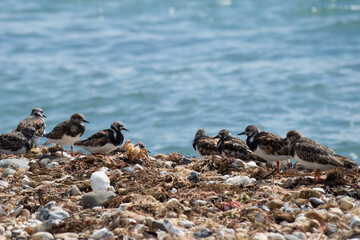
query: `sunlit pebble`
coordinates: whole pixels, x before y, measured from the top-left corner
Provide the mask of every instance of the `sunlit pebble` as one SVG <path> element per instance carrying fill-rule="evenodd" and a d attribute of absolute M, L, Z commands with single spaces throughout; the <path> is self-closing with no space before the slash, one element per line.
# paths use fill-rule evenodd
<path fill-rule="evenodd" d="M 312 14 L 313 13 L 317 13 L 318 11 L 318 10 L 314 5 L 311 9 Z"/>
<path fill-rule="evenodd" d="M 354 153 L 350 153 L 349 155 L 351 159 L 355 160 L 358 159 L 358 155 Z"/>
<path fill-rule="evenodd" d="M 175 16 L 175 8 L 173 7 L 169 7 L 168 10 L 169 15 L 173 16 L 174 14 Z"/>

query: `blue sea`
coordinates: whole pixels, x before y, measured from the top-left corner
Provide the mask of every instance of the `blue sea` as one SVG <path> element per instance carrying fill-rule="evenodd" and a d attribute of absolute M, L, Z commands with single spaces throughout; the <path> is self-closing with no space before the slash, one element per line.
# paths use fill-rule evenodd
<path fill-rule="evenodd" d="M 105 1 L 85 0 L 1 0 L 0 8 L 0 133 L 10 132 L 22 119 L 28 116 L 33 107 L 42 107 L 47 117 L 47 131 L 77 112 L 83 113 L 89 122 L 83 138 L 110 126 L 113 121 L 122 121 L 131 132 L 125 132 L 125 138 L 134 142 L 143 141 L 152 154 L 178 152 L 190 156 L 196 154 L 192 147 L 192 140 L 198 127 L 205 128 L 210 135 L 216 135 L 221 128 L 228 128 L 234 135 L 243 131 L 248 124 L 256 124 L 262 129 L 284 136 L 288 130 L 297 129 L 304 135 L 332 148 L 340 154 L 359 160 L 360 152 L 360 0 L 296 0 L 290 1 L 270 0 L 266 1 L 252 0 L 200 0 L 186 1 L 164 0 L 109 0 Z"/>

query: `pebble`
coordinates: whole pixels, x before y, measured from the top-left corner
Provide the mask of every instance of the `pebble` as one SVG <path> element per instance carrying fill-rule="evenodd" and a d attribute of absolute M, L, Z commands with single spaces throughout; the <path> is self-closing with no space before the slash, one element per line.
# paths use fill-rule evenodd
<path fill-rule="evenodd" d="M 117 196 L 116 195 L 116 194 L 112 192 L 109 191 L 105 192 L 97 192 L 99 193 L 92 192 L 84 194 L 81 200 L 81 204 L 83 207 L 84 208 L 90 208 L 101 205 L 111 197 Z"/>
<path fill-rule="evenodd" d="M 64 233 L 56 234 L 53 236 L 57 239 L 66 240 L 71 240 L 80 238 L 79 237 L 79 235 L 77 233 L 73 233 L 69 232 L 68 233 Z"/>
<path fill-rule="evenodd" d="M 144 169 L 141 165 L 137 164 L 135 164 L 134 167 L 135 170 L 143 170 Z"/>
<path fill-rule="evenodd" d="M 175 163 L 171 161 L 165 161 L 165 168 L 168 169 L 172 169 L 175 165 Z"/>
<path fill-rule="evenodd" d="M 104 192 L 109 190 L 111 186 L 110 185 L 110 180 L 109 178 L 104 171 L 97 171 L 91 174 L 90 181 L 91 187 L 94 192 Z"/>
<path fill-rule="evenodd" d="M 0 167 L 3 168 L 7 168 L 14 165 L 18 168 L 21 168 L 27 170 L 29 169 L 28 160 L 24 158 L 19 158 L 21 159 L 6 159 L 0 160 Z"/>
<path fill-rule="evenodd" d="M 274 199 L 266 203 L 266 206 L 270 208 L 270 210 L 273 210 L 277 208 L 281 208 L 284 204 L 284 202 L 282 200 L 278 199 Z"/>
<path fill-rule="evenodd" d="M 206 206 L 207 205 L 207 201 L 205 200 L 195 200 L 193 203 L 194 206 L 199 207 Z"/>
<path fill-rule="evenodd" d="M 81 195 L 81 192 L 79 188 L 75 185 L 71 185 L 71 187 L 66 191 L 66 195 L 71 196 L 77 196 Z"/>
<path fill-rule="evenodd" d="M 14 175 L 14 172 L 15 174 L 16 170 L 10 168 L 6 168 L 3 172 L 2 174 L 2 178 L 6 178 L 6 177 Z"/>
<path fill-rule="evenodd" d="M 51 201 L 44 205 L 44 208 L 47 209 L 51 210 L 54 205 L 55 207 L 56 201 Z"/>
<path fill-rule="evenodd" d="M 302 190 L 301 190 L 298 196 L 298 198 L 310 199 L 308 198 L 313 197 L 319 198 L 321 197 L 321 193 L 319 191 L 312 189 L 304 189 Z"/>
<path fill-rule="evenodd" d="M 22 209 L 19 214 L 18 216 L 21 216 L 26 218 L 26 220 L 30 218 L 31 214 L 29 210 L 25 209 Z"/>
<path fill-rule="evenodd" d="M 47 170 L 48 169 L 51 169 L 55 167 L 59 166 L 59 163 L 55 161 L 56 162 L 52 162 L 46 165 Z"/>
<path fill-rule="evenodd" d="M 243 161 L 239 159 L 235 159 L 232 163 L 231 166 L 238 170 L 240 170 L 246 168 L 247 168 L 247 164 Z"/>
<path fill-rule="evenodd" d="M 340 210 L 342 209 L 336 208 L 329 208 L 328 211 L 330 213 L 335 214 L 339 216 L 343 216 L 344 215 L 342 211 Z"/>
<path fill-rule="evenodd" d="M 160 167 L 163 167 L 164 165 L 164 161 L 163 161 L 159 159 L 156 160 L 156 165 Z"/>
<path fill-rule="evenodd" d="M 37 219 L 41 221 L 46 221 L 48 218 L 50 214 L 49 209 L 43 209 L 38 216 Z"/>
<path fill-rule="evenodd" d="M 62 210 L 56 210 L 51 212 L 50 213 L 48 219 L 61 220 L 63 220 L 70 217 L 70 216 L 66 211 Z"/>
<path fill-rule="evenodd" d="M 51 161 L 52 160 L 48 158 L 44 158 L 40 160 L 40 164 L 44 165 L 44 166 L 48 165 Z"/>
<path fill-rule="evenodd" d="M 161 175 L 165 176 L 169 174 L 168 173 L 167 171 L 161 171 L 160 174 Z"/>
<path fill-rule="evenodd" d="M 319 206 L 324 204 L 324 201 L 318 198 L 314 197 L 310 197 L 309 200 L 313 207 L 316 208 Z"/>
<path fill-rule="evenodd" d="M 115 235 L 106 228 L 103 228 L 99 230 L 95 230 L 91 236 L 91 238 L 96 239 L 96 240 L 99 239 L 103 239 L 110 236 L 111 236 Z"/>
<path fill-rule="evenodd" d="M 337 232 L 337 225 L 333 223 L 328 223 L 326 228 L 325 233 L 328 237 L 329 236 Z"/>
<path fill-rule="evenodd" d="M 195 182 L 200 182 L 200 174 L 197 172 L 193 172 L 195 171 L 191 172 L 189 178 L 188 176 L 188 180 Z"/>
<path fill-rule="evenodd" d="M 159 221 L 153 221 L 151 226 L 156 229 L 163 230 L 161 231 L 166 231 L 166 229 L 164 223 Z"/>
<path fill-rule="evenodd" d="M 62 155 L 61 152 L 62 151 L 58 151 L 54 154 L 58 157 L 61 158 L 71 159 L 72 157 L 70 154 L 64 151 L 63 152 L 63 156 L 60 155 Z"/>
<path fill-rule="evenodd" d="M 191 228 L 195 226 L 196 225 L 192 222 L 184 219 L 179 219 L 178 222 L 178 226 L 184 227 L 187 228 Z"/>
<path fill-rule="evenodd" d="M 350 223 L 349 224 L 352 229 L 354 229 L 358 227 L 360 227 L 360 217 L 356 216 L 354 216 L 350 219 Z"/>
<path fill-rule="evenodd" d="M 226 183 L 237 185 L 243 186 L 243 187 L 247 185 L 251 184 L 251 179 L 249 177 L 245 176 L 233 176 L 235 177 L 231 177 L 226 180 Z"/>
<path fill-rule="evenodd" d="M 355 204 L 351 202 L 345 198 L 344 198 L 340 200 L 339 206 L 341 210 L 346 211 L 350 210 L 350 209 L 354 208 Z"/>
<path fill-rule="evenodd" d="M 320 192 L 323 194 L 325 194 L 325 190 L 322 188 L 313 188 L 313 190 Z"/>
<path fill-rule="evenodd" d="M 34 234 L 31 237 L 32 240 L 50 240 L 54 239 L 53 235 L 51 233 L 45 232 L 38 232 Z"/>
<path fill-rule="evenodd" d="M 177 208 L 180 204 L 178 199 L 174 198 L 173 198 L 171 199 L 170 199 L 166 202 L 165 206 L 168 208 Z"/>
<path fill-rule="evenodd" d="M 126 167 L 125 167 L 120 170 L 122 171 L 130 174 L 134 173 L 134 168 L 130 166 Z"/>
<path fill-rule="evenodd" d="M 268 239 L 264 233 L 256 233 L 252 238 L 252 240 L 267 240 Z"/>
<path fill-rule="evenodd" d="M 268 238 L 270 240 L 285 240 L 285 237 L 279 233 L 269 233 Z"/>
<path fill-rule="evenodd" d="M 288 240 L 302 240 L 296 236 L 295 236 L 291 234 L 284 234 L 285 239 Z"/>
<path fill-rule="evenodd" d="M 206 238 L 212 235 L 214 233 L 212 232 L 207 228 L 206 229 L 205 227 L 200 230 L 202 231 L 196 231 L 194 234 L 194 236 L 201 238 Z"/>
<path fill-rule="evenodd" d="M 166 219 L 164 219 L 163 223 L 166 230 L 166 231 L 172 235 L 185 236 L 186 236 L 185 232 L 181 229 L 177 227 L 176 227 L 172 224 L 170 220 Z"/>
<path fill-rule="evenodd" d="M 189 164 L 193 161 L 192 160 L 186 157 L 183 157 L 179 163 L 179 165 L 184 165 Z"/>
<path fill-rule="evenodd" d="M 146 217 L 144 221 L 145 225 L 151 228 L 153 227 L 153 222 L 155 222 L 155 219 L 152 217 Z"/>
<path fill-rule="evenodd" d="M 9 183 L 2 180 L 0 180 L 0 187 L 8 188 L 9 187 Z"/>
<path fill-rule="evenodd" d="M 302 240 L 306 240 L 307 239 L 306 235 L 302 232 L 293 232 L 292 235 L 297 237 Z"/>
<path fill-rule="evenodd" d="M 257 165 L 254 161 L 250 161 L 246 163 L 246 166 L 250 168 L 257 167 Z"/>
<path fill-rule="evenodd" d="M 325 218 L 319 214 L 320 213 L 315 210 L 313 210 L 308 212 L 304 215 L 308 218 L 315 219 L 319 221 L 321 223 L 323 223 L 325 220 Z"/>
<path fill-rule="evenodd" d="M 307 219 L 307 218 L 304 213 L 299 213 L 296 217 L 295 222 L 306 221 Z"/>

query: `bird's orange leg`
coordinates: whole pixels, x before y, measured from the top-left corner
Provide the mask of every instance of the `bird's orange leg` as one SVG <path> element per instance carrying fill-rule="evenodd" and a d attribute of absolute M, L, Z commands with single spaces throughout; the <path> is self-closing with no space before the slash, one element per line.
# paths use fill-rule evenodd
<path fill-rule="evenodd" d="M 318 169 L 315 174 L 314 180 L 316 184 L 317 183 L 320 177 L 320 170 Z"/>
<path fill-rule="evenodd" d="M 74 157 L 73 146 L 72 144 L 71 147 L 71 156 Z"/>
<path fill-rule="evenodd" d="M 280 173 L 280 161 L 277 161 L 277 171 L 279 175 Z"/>

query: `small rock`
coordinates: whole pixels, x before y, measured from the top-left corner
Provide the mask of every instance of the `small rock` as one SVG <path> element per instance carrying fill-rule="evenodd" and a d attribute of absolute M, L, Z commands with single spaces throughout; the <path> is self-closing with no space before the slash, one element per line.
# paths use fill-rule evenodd
<path fill-rule="evenodd" d="M 91 238 L 96 239 L 103 239 L 110 236 L 113 236 L 114 234 L 106 228 L 103 228 L 99 230 L 95 230 L 91 236 Z"/>
<path fill-rule="evenodd" d="M 164 176 L 168 175 L 168 172 L 166 171 L 162 171 L 161 170 L 160 175 Z"/>
<path fill-rule="evenodd" d="M 285 240 L 285 237 L 279 233 L 269 233 L 268 238 L 270 240 Z"/>
<path fill-rule="evenodd" d="M 137 164 L 135 164 L 134 167 L 135 170 L 143 170 L 144 169 L 141 165 Z"/>
<path fill-rule="evenodd" d="M 309 211 L 304 215 L 308 218 L 314 219 L 318 220 L 321 224 L 324 223 L 325 219 L 324 217 L 319 214 L 316 210 L 313 210 Z"/>
<path fill-rule="evenodd" d="M 336 208 L 329 208 L 328 211 L 330 213 L 335 214 L 339 216 L 343 216 L 344 215 L 342 211 L 340 210 L 342 209 Z"/>
<path fill-rule="evenodd" d="M 158 154 L 154 155 L 154 158 L 157 159 L 166 159 L 167 157 L 167 155 L 163 154 Z"/>
<path fill-rule="evenodd" d="M 156 160 L 156 165 L 160 167 L 163 167 L 164 165 L 164 161 L 163 161 L 159 159 Z"/>
<path fill-rule="evenodd" d="M 249 177 L 245 176 L 233 176 L 235 177 L 231 177 L 226 180 L 226 183 L 232 184 L 239 185 L 243 187 L 247 185 L 251 184 L 251 179 Z"/>
<path fill-rule="evenodd" d="M 56 203 L 56 201 L 52 201 L 48 202 L 48 203 L 44 205 L 44 209 L 46 209 L 51 210 L 52 208 Z"/>
<path fill-rule="evenodd" d="M 55 154 L 57 157 L 62 158 L 71 159 L 72 157 L 70 154 L 64 151 L 63 150 L 63 155 L 62 157 L 61 151 L 57 151 Z"/>
<path fill-rule="evenodd" d="M 295 199 L 294 202 L 298 207 L 302 207 L 300 206 L 305 205 L 309 202 L 308 201 L 307 199 L 299 198 L 300 199 Z"/>
<path fill-rule="evenodd" d="M 96 171 L 91 175 L 90 180 L 91 187 L 94 192 L 102 192 L 109 191 L 110 187 L 110 180 L 108 176 L 106 175 L 104 171 Z"/>
<path fill-rule="evenodd" d="M 277 215 L 276 216 L 275 219 L 279 222 L 285 221 L 291 223 L 295 221 L 295 214 L 290 212 L 279 212 L 275 214 Z"/>
<path fill-rule="evenodd" d="M 171 169 L 175 166 L 177 165 L 173 162 L 169 161 L 165 161 L 165 168 L 170 169 Z"/>
<path fill-rule="evenodd" d="M 48 219 L 61 220 L 63 220 L 70 217 L 70 216 L 66 211 L 62 210 L 56 210 L 52 212 L 49 215 Z"/>
<path fill-rule="evenodd" d="M 189 164 L 193 161 L 192 160 L 186 157 L 184 157 L 180 160 L 179 165 L 184 165 Z"/>
<path fill-rule="evenodd" d="M 99 193 L 92 192 L 84 194 L 81 200 L 81 205 L 85 208 L 90 208 L 101 205 L 111 197 L 117 196 L 115 194 L 115 193 L 109 191 L 107 192 L 97 192 Z"/>
<path fill-rule="evenodd" d="M 174 198 L 170 199 L 169 199 L 166 204 L 165 206 L 168 208 L 175 208 L 179 207 L 180 204 L 178 199 Z"/>
<path fill-rule="evenodd" d="M 147 226 L 151 228 L 153 227 L 153 222 L 156 220 L 152 217 L 146 217 L 144 221 L 146 226 Z"/>
<path fill-rule="evenodd" d="M 45 232 L 38 232 L 34 234 L 33 234 L 31 239 L 34 240 L 50 240 L 54 239 L 53 235 L 51 233 Z"/>
<path fill-rule="evenodd" d="M 340 200 L 339 206 L 341 210 L 346 211 L 350 210 L 350 209 L 354 208 L 355 204 L 344 198 Z"/>
<path fill-rule="evenodd" d="M 28 225 L 30 226 L 26 226 L 24 230 L 29 234 L 30 234 L 34 233 L 35 227 Z"/>
<path fill-rule="evenodd" d="M 285 239 L 288 240 L 302 240 L 296 236 L 295 236 L 291 234 L 284 234 Z"/>
<path fill-rule="evenodd" d="M 360 217 L 356 216 L 354 216 L 350 219 L 350 223 L 349 224 L 352 229 L 354 229 L 358 227 L 360 227 Z"/>
<path fill-rule="evenodd" d="M 40 160 L 40 164 L 44 165 L 44 166 L 48 165 L 51 161 L 52 160 L 48 158 L 44 158 Z"/>
<path fill-rule="evenodd" d="M 252 168 L 257 167 L 257 165 L 254 161 L 250 161 L 246 163 L 246 165 L 248 168 Z"/>
<path fill-rule="evenodd" d="M 77 233 L 73 233 L 69 232 L 68 233 L 64 233 L 56 234 L 55 237 L 57 239 L 66 240 L 70 240 L 79 239 L 79 235 Z"/>
<path fill-rule="evenodd" d="M 50 214 L 49 210 L 47 209 L 43 209 L 38 216 L 37 219 L 41 221 L 46 221 L 48 218 Z"/>
<path fill-rule="evenodd" d="M 10 165 L 10 167 L 14 165 L 20 168 L 27 170 L 29 169 L 28 160 L 24 158 L 19 158 L 21 159 L 6 159 L 0 160 L 0 167 L 4 168 L 8 168 Z"/>
<path fill-rule="evenodd" d="M 278 199 L 273 199 L 273 200 L 268 202 L 267 204 L 266 202 L 266 207 L 267 205 L 270 209 L 271 210 L 278 208 L 281 208 L 284 204 L 284 202 L 282 200 Z"/>
<path fill-rule="evenodd" d="M 206 229 L 205 227 L 200 230 L 202 231 L 196 231 L 194 234 L 194 236 L 201 238 L 206 238 L 212 235 L 214 233 L 212 232 L 207 228 Z"/>
<path fill-rule="evenodd" d="M 51 169 L 60 165 L 59 164 L 58 162 L 52 162 L 46 165 L 47 170 L 48 169 Z"/>
<path fill-rule="evenodd" d="M 130 166 L 126 167 L 125 167 L 120 170 L 122 171 L 130 174 L 134 173 L 134 168 Z"/>
<path fill-rule="evenodd" d="M 163 231 L 167 231 L 166 230 L 164 223 L 163 223 L 159 221 L 153 221 L 152 226 L 153 228 L 158 229 Z"/>
<path fill-rule="evenodd" d="M 13 217 L 17 217 L 20 213 L 24 207 L 22 206 L 24 205 L 21 205 L 11 210 L 10 215 Z"/>
<path fill-rule="evenodd" d="M 80 190 L 76 185 L 72 185 L 66 192 L 66 195 L 71 196 L 77 196 L 81 195 L 81 191 Z"/>
<path fill-rule="evenodd" d="M 267 240 L 268 239 L 264 233 L 256 233 L 252 238 L 252 240 Z"/>
<path fill-rule="evenodd" d="M 200 174 L 197 172 L 193 172 L 195 171 L 191 172 L 189 178 L 188 176 L 188 180 L 195 182 L 200 182 Z"/>
<path fill-rule="evenodd" d="M 333 223 L 328 223 L 326 228 L 325 233 L 328 237 L 329 236 L 337 232 L 338 231 L 337 229 L 337 225 Z"/>
<path fill-rule="evenodd" d="M 178 226 L 184 227 L 187 228 L 191 228 L 195 226 L 196 225 L 192 222 L 184 219 L 179 219 L 178 222 Z"/>
<path fill-rule="evenodd" d="M 26 220 L 30 218 L 31 214 L 29 210 L 25 209 L 23 209 L 19 212 L 21 213 L 17 216 L 21 216 L 26 218 Z"/>
<path fill-rule="evenodd" d="M 172 224 L 170 220 L 166 219 L 165 218 L 163 223 L 167 232 L 171 234 L 171 235 L 186 236 L 185 232 L 181 229 L 177 227 L 176 227 Z"/>
<path fill-rule="evenodd" d="M 325 190 L 322 188 L 313 188 L 313 190 L 320 192 L 323 194 L 325 194 Z"/>
<path fill-rule="evenodd" d="M 307 219 L 304 213 L 299 213 L 296 217 L 295 222 L 306 221 Z"/>
<path fill-rule="evenodd" d="M 240 170 L 246 168 L 247 168 L 247 164 L 243 161 L 239 159 L 235 159 L 232 163 L 231 166 L 238 170 Z"/>
<path fill-rule="evenodd" d="M 199 207 L 206 206 L 207 205 L 207 201 L 205 200 L 195 200 L 193 203 L 194 206 Z"/>
<path fill-rule="evenodd" d="M 134 204 L 131 203 L 122 203 L 122 205 L 121 203 L 119 207 L 123 210 L 126 210 Z"/>
<path fill-rule="evenodd" d="M 324 201 L 318 198 L 314 197 L 310 197 L 309 200 L 313 207 L 316 208 L 319 206 L 324 204 Z"/>
<path fill-rule="evenodd" d="M 2 180 L 0 180 L 0 187 L 7 188 L 9 187 L 9 183 Z"/>
<path fill-rule="evenodd" d="M 292 235 L 297 237 L 302 240 L 306 240 L 307 239 L 306 235 L 302 232 L 293 232 Z"/>
<path fill-rule="evenodd" d="M 6 177 L 14 175 L 14 172 L 15 174 L 16 170 L 10 168 L 6 168 L 3 172 L 2 174 L 2 178 L 6 178 Z"/>
<path fill-rule="evenodd" d="M 305 189 L 301 190 L 298 196 L 298 198 L 309 199 L 310 197 L 314 197 L 319 198 L 321 197 L 321 193 L 319 191 L 311 189 Z"/>

